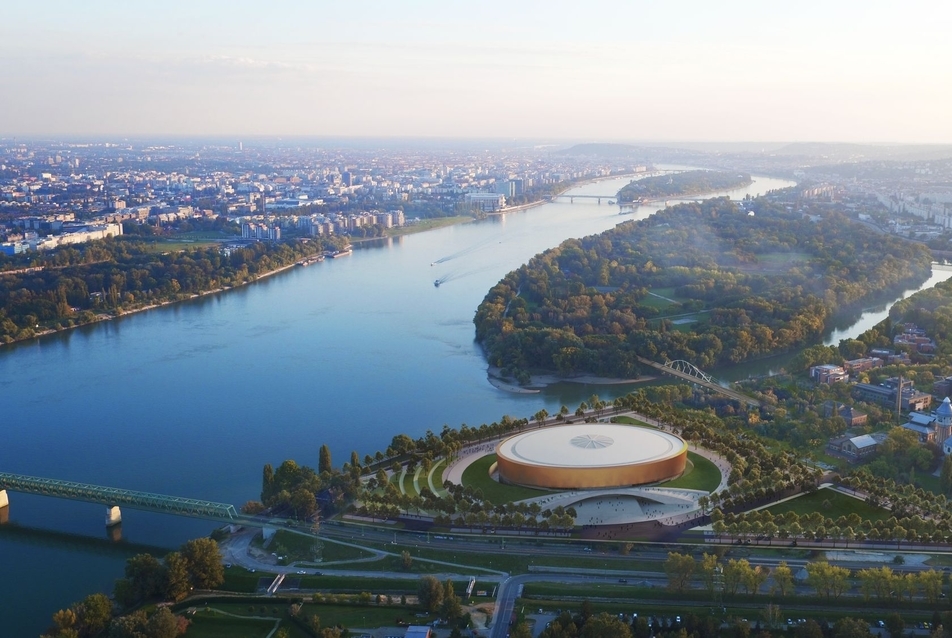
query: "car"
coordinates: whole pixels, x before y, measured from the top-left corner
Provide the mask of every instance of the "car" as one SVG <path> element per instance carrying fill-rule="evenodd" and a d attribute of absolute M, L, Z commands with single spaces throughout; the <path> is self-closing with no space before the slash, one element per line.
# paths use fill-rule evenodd
<path fill-rule="evenodd" d="M 225 563 L 225 568 L 230 568 L 232 567 L 232 563 Z"/>
<path fill-rule="evenodd" d="M 617 581 L 621 584 L 627 584 L 628 582 L 628 580 L 623 578 L 621 578 Z"/>
<path fill-rule="evenodd" d="M 296 573 L 300 575 L 304 575 L 307 573 L 306 570 L 302 570 L 304 569 L 296 571 L 298 572 Z"/>
<path fill-rule="evenodd" d="M 256 571 L 256 569 L 254 568 L 250 568 L 248 571 L 251 573 L 255 573 Z"/>

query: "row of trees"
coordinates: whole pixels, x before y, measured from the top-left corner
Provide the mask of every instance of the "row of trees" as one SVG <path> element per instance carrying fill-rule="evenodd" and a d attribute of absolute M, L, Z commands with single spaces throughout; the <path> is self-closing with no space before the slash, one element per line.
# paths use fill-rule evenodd
<path fill-rule="evenodd" d="M 926 279 L 931 259 L 926 248 L 878 233 L 832 212 L 816 223 L 759 198 L 749 205 L 752 217 L 729 201 L 722 199 L 675 206 L 642 221 L 625 223 L 596 236 L 570 240 L 535 257 L 490 289 L 474 317 L 477 338 L 485 345 L 490 363 L 513 373 L 540 368 L 567 374 L 585 371 L 614 376 L 636 376 L 638 355 L 651 359 L 686 359 L 704 368 L 792 349 L 816 341 L 839 313 L 862 305 L 893 288 Z M 660 302 L 648 292 L 661 288 L 672 302 L 663 309 L 668 316 L 704 311 L 685 333 L 657 320 Z"/>
<path fill-rule="evenodd" d="M 187 541 L 178 551 L 168 553 L 161 562 L 150 554 L 139 554 L 127 560 L 124 579 L 117 580 L 114 591 L 114 597 L 121 606 L 128 608 L 144 601 L 153 599 L 178 601 L 184 598 L 194 589 L 213 589 L 225 581 L 221 555 L 217 543 L 208 537 Z"/>
<path fill-rule="evenodd" d="M 743 593 L 753 595 L 767 593 L 785 597 L 795 593 L 796 574 L 783 560 L 773 570 L 763 565 L 752 565 L 745 559 L 731 559 L 723 564 L 715 554 L 704 553 L 699 561 L 689 554 L 670 552 L 664 566 L 670 590 L 680 593 L 692 589 L 697 579 L 712 597 L 718 592 L 734 597 L 743 587 Z M 943 573 L 935 570 L 899 574 L 886 566 L 859 570 L 853 574 L 849 568 L 835 566 L 823 561 L 813 561 L 806 565 L 806 577 L 803 582 L 814 590 L 815 594 L 827 598 L 839 598 L 857 585 L 865 600 L 873 598 L 884 602 L 907 599 L 911 601 L 919 595 L 930 604 L 938 604 L 943 592 Z"/>

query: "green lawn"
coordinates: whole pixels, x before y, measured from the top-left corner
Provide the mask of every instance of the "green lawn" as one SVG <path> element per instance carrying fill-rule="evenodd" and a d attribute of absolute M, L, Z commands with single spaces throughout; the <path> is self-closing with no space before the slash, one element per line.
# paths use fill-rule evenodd
<path fill-rule="evenodd" d="M 387 236 L 398 236 L 416 233 L 473 221 L 473 217 L 466 215 L 423 220 L 419 223 L 386 230 Z"/>
<path fill-rule="evenodd" d="M 287 557 L 287 563 L 298 561 L 309 561 L 317 559 L 319 555 L 320 542 L 314 538 L 279 529 L 272 539 L 268 549 L 278 555 Z"/>
<path fill-rule="evenodd" d="M 489 500 L 493 503 L 498 504 L 517 501 L 544 495 L 549 492 L 518 486 L 502 484 L 492 479 L 489 475 L 489 470 L 492 464 L 496 462 L 496 454 L 489 454 L 472 463 L 463 473 L 462 482 L 464 486 L 472 486 L 481 490 L 484 498 Z"/>
<path fill-rule="evenodd" d="M 188 638 L 264 638 L 270 634 L 274 627 L 274 621 L 232 618 L 203 611 L 192 616 L 186 616 L 192 622 L 184 635 Z"/>
<path fill-rule="evenodd" d="M 434 493 L 438 496 L 444 496 L 448 493 L 446 491 L 442 486 L 442 476 L 446 462 L 446 458 L 444 458 L 437 461 L 432 467 L 428 476 L 429 477 L 421 477 L 421 490 L 425 485 L 429 490 L 429 481 L 433 482 Z"/>
<path fill-rule="evenodd" d="M 361 549 L 324 540 L 322 543 L 321 556 L 324 562 L 357 560 L 370 557 L 374 554 Z"/>
<path fill-rule="evenodd" d="M 415 468 L 414 473 L 409 472 L 405 472 L 402 482 L 401 492 L 411 496 L 417 496 L 418 493 L 413 484 L 413 477 L 415 472 L 419 471 L 419 468 Z"/>
<path fill-rule="evenodd" d="M 784 513 L 794 511 L 801 517 L 816 511 L 829 518 L 835 519 L 855 513 L 865 520 L 875 521 L 888 519 L 892 514 L 887 510 L 880 508 L 875 508 L 862 501 L 829 489 L 823 488 L 812 494 L 805 494 L 773 506 L 767 509 L 775 516 Z M 824 507 L 824 501 L 829 501 L 829 507 Z"/>
<path fill-rule="evenodd" d="M 665 487 L 700 490 L 712 492 L 717 488 L 721 480 L 721 474 L 719 469 L 713 462 L 698 454 L 688 451 L 688 461 L 691 466 L 690 471 L 686 470 L 684 474 L 678 478 L 661 485 Z"/>

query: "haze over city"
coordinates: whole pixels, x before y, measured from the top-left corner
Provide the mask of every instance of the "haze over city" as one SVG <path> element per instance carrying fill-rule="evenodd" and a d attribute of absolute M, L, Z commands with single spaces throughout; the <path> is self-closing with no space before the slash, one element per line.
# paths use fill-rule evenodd
<path fill-rule="evenodd" d="M 946 117 L 952 89 L 948 82 L 950 5 L 938 2 L 795 3 L 500 2 L 466 3 L 406 2 L 324 2 L 78 3 L 55 1 L 42 4 L 6 3 L 0 12 L 0 136 L 274 135 L 533 138 L 615 141 L 773 141 L 952 142 L 952 118 Z"/>

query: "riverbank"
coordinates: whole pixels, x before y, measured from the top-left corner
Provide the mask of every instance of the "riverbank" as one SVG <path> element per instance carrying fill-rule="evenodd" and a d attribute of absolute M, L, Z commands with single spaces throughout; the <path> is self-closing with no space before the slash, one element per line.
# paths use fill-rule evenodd
<path fill-rule="evenodd" d="M 651 173 L 624 173 L 609 176 L 605 176 L 572 183 L 548 198 L 529 203 L 511 207 L 507 207 L 498 211 L 487 213 L 490 215 L 501 215 L 514 212 L 519 212 L 537 207 L 545 204 L 552 203 L 554 199 L 575 188 L 581 187 L 590 184 L 632 176 L 647 175 Z"/>
<path fill-rule="evenodd" d="M 655 376 L 646 375 L 635 378 L 624 378 L 602 377 L 589 374 L 582 374 L 565 377 L 552 373 L 531 374 L 529 384 L 521 385 L 502 375 L 501 368 L 490 366 L 487 371 L 487 376 L 489 383 L 498 389 L 517 394 L 538 394 L 548 387 L 560 383 L 569 383 L 587 385 L 623 385 L 643 383 L 655 380 Z"/>
<path fill-rule="evenodd" d="M 295 267 L 299 264 L 296 262 L 286 266 L 283 266 L 255 277 L 255 278 L 234 286 L 225 286 L 194 294 L 178 299 L 172 299 L 126 310 L 122 310 L 115 314 L 100 313 L 96 315 L 94 320 L 81 323 L 75 325 L 39 331 L 29 337 L 15 340 L 5 343 L 0 343 L 0 347 L 12 345 L 51 335 L 76 329 L 81 327 L 93 325 L 105 321 L 110 321 L 151 310 L 200 298 L 205 296 L 224 292 L 249 285 Z"/>

